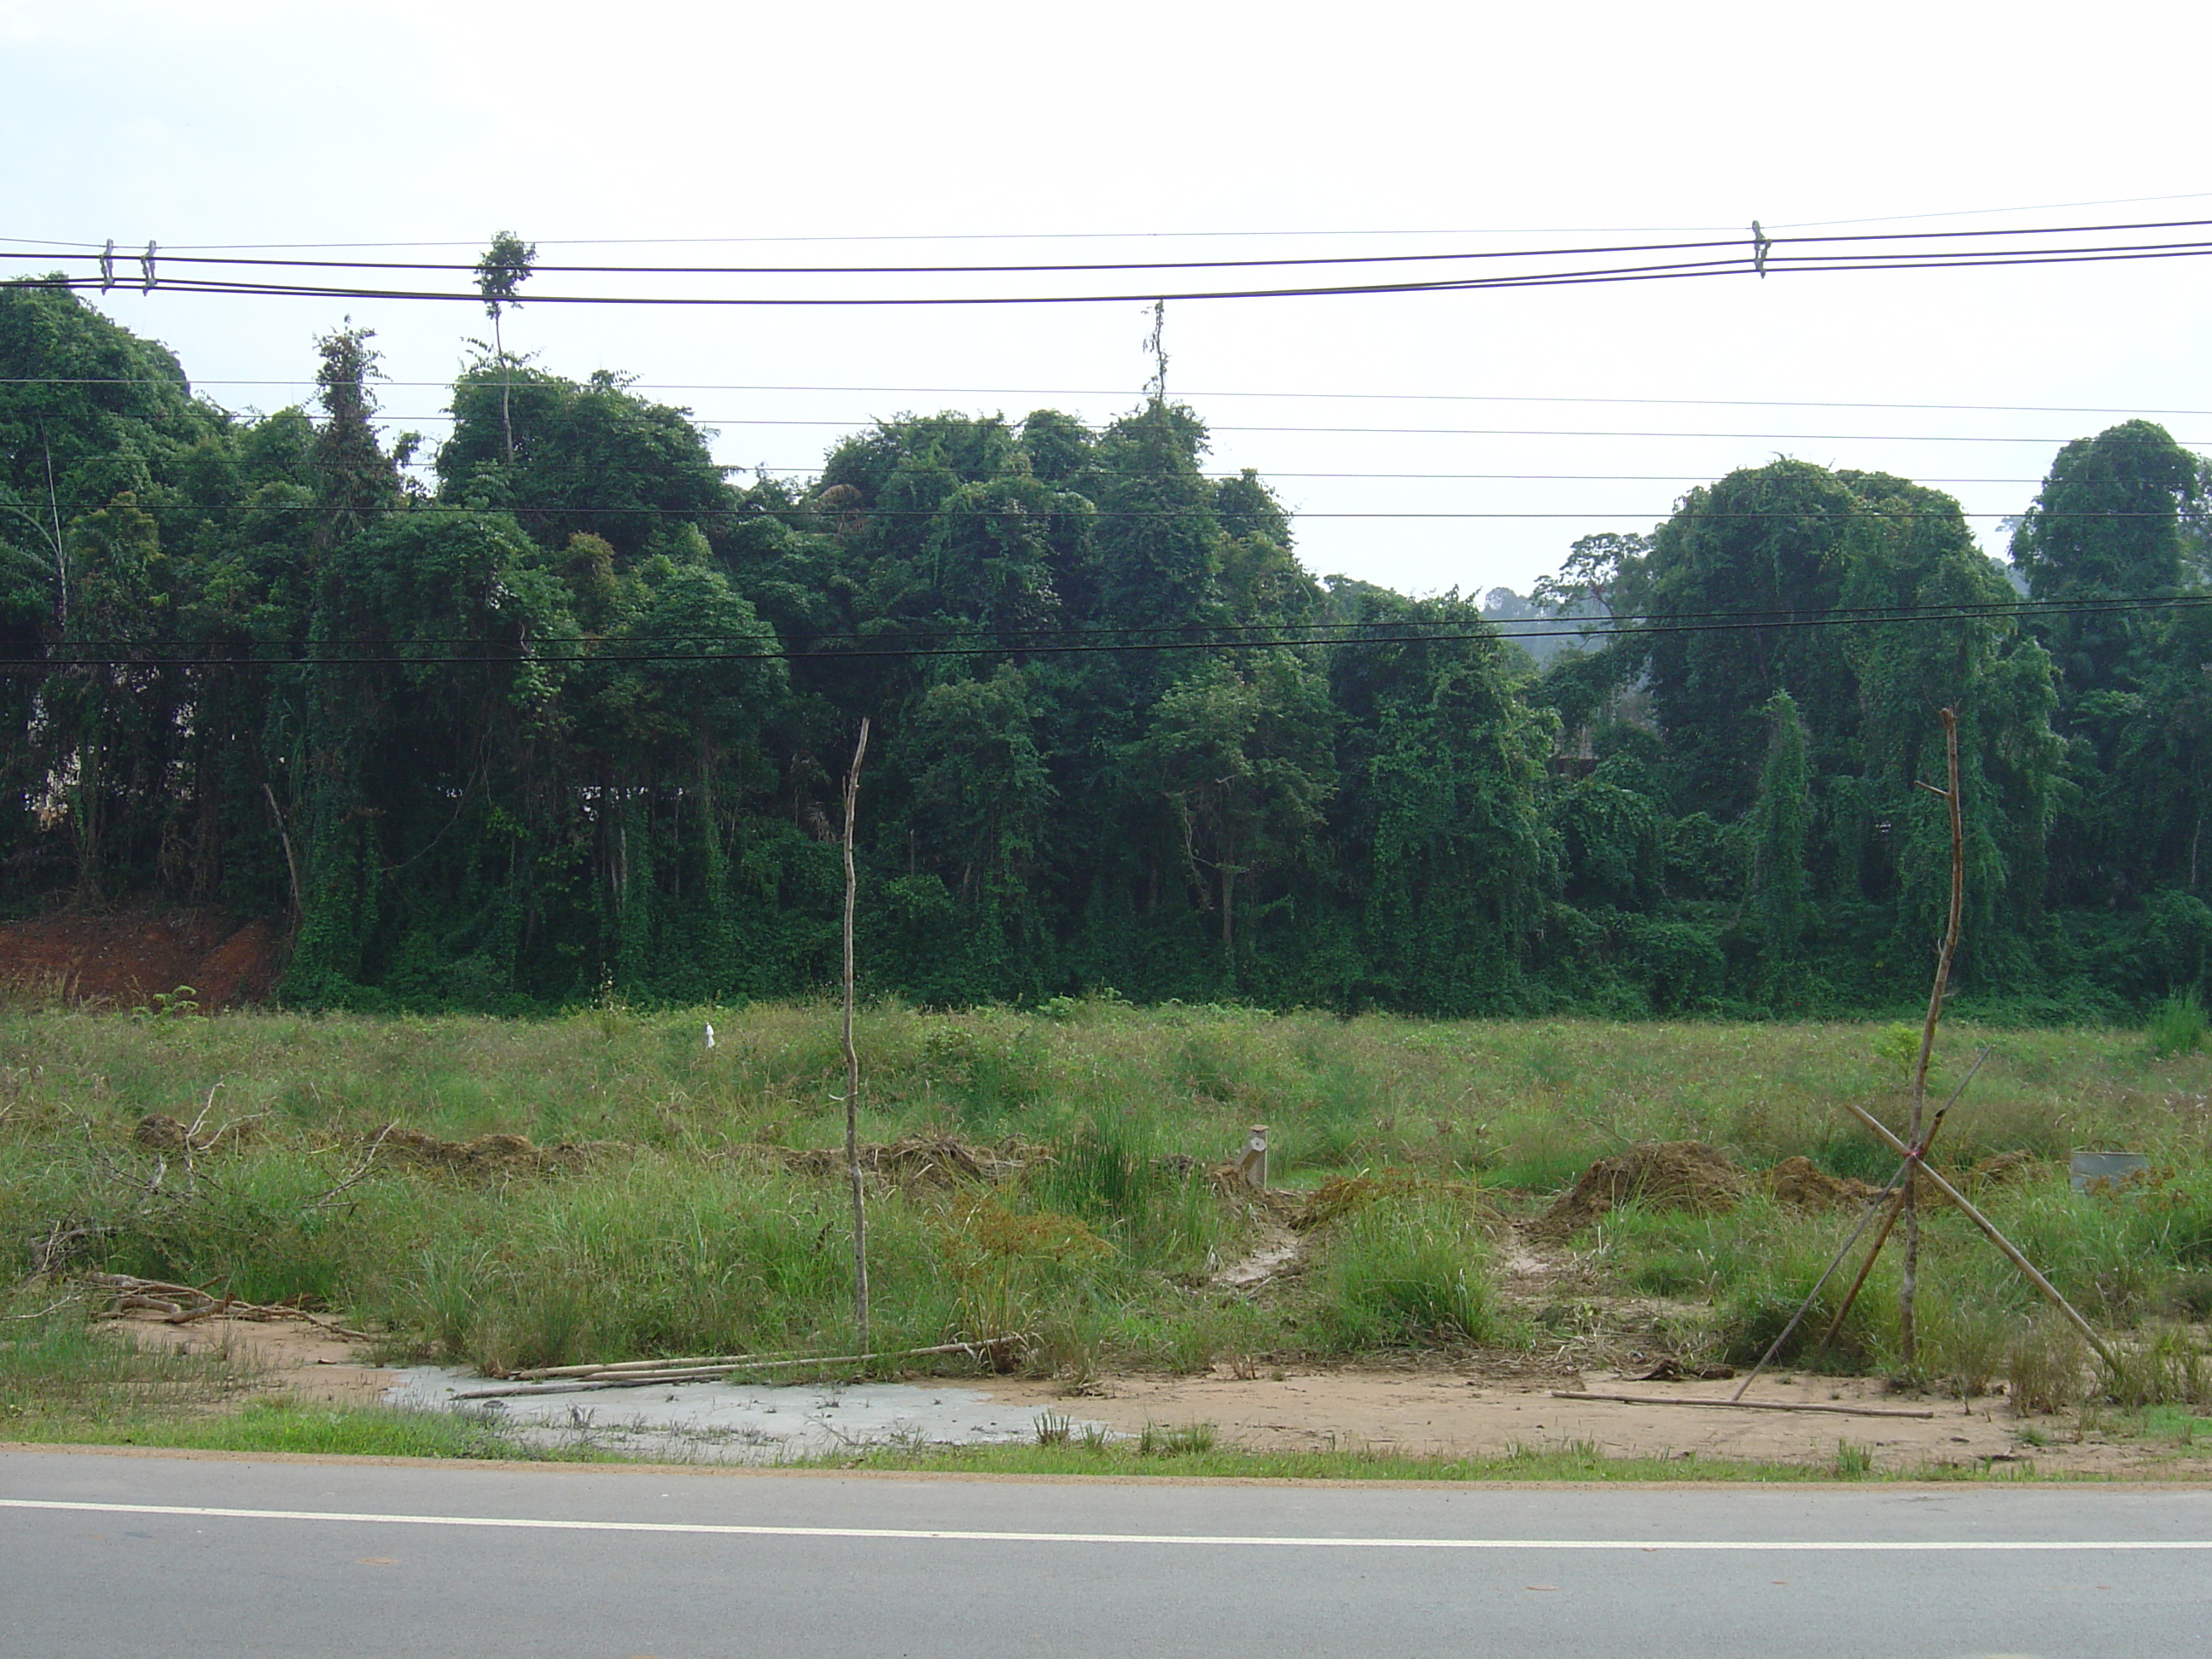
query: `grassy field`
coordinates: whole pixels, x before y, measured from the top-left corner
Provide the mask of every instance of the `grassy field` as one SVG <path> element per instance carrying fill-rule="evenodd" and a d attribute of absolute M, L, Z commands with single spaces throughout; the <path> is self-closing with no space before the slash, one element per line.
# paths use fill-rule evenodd
<path fill-rule="evenodd" d="M 258 1303 L 301 1297 L 385 1333 L 387 1356 L 441 1356 L 495 1369 L 691 1352 L 849 1351 L 848 1214 L 842 1181 L 799 1154 L 841 1144 L 842 1068 L 834 1009 L 801 1005 L 646 1013 L 607 1007 L 550 1022 L 89 1012 L 0 1006 L 0 1237 L 11 1282 L 46 1264 L 51 1279 L 9 1296 L 0 1332 L 0 1400 L 12 1425 L 146 1411 L 192 1379 L 102 1377 L 78 1304 L 41 1314 L 87 1268 L 204 1285 Z M 1528 1346 L 1589 1314 L 1575 1305 L 1507 1307 L 1497 1290 L 1511 1218 L 1533 1215 L 1595 1159 L 1644 1139 L 1709 1140 L 1752 1174 L 1798 1154 L 1835 1175 L 1882 1181 L 1893 1163 L 1841 1109 L 1853 1101 L 1898 1122 L 1913 1034 L 1880 1025 L 1423 1022 L 1101 1002 L 949 1014 L 878 1006 L 860 1016 L 863 1137 L 951 1136 L 1023 1166 L 998 1184 L 882 1181 L 871 1192 L 871 1256 L 879 1347 L 1025 1335 L 1030 1366 L 1069 1378 L 1116 1367 L 1194 1370 L 1222 1358 L 1350 1356 Z M 1943 1133 L 1953 1165 L 2020 1152 L 2043 1161 L 1985 1206 L 2092 1319 L 2130 1336 L 2127 1367 L 2094 1385 L 2129 1406 L 2212 1407 L 2202 1322 L 2212 1307 L 2212 1054 L 2132 1031 L 1950 1027 L 1942 1036 L 1932 1088 L 1946 1093 L 1984 1046 L 1990 1054 Z M 1629 1206 L 1571 1243 L 1601 1291 L 1680 1310 L 1673 1342 L 1686 1358 L 1753 1358 L 1820 1273 L 1846 1223 L 1777 1203 L 1753 1190 L 1729 1213 L 1704 1217 Z M 1952 1213 L 1928 1220 L 1921 1379 L 1970 1392 L 2001 1379 L 2063 1404 L 2080 1398 L 2075 1353 L 2018 1278 Z M 1297 1190 L 1364 1173 L 1342 1216 L 1304 1235 L 1305 1271 L 1255 1292 L 1215 1288 L 1211 1277 L 1280 1228 L 1206 1179 L 1258 1121 L 1272 1126 L 1276 1180 Z M 1887 1256 L 1832 1352 L 1789 1356 L 1803 1365 L 1897 1371 L 1894 1267 Z M 2151 1158 L 2148 1188 L 2119 1199 L 2072 1194 L 2063 1162 L 2075 1147 L 2128 1147 Z M 571 1151 L 540 1166 L 515 1150 L 447 1167 L 375 1138 L 392 1124 L 457 1144 L 498 1134 Z M 191 1157 L 133 1139 L 150 1114 L 226 1134 Z"/>

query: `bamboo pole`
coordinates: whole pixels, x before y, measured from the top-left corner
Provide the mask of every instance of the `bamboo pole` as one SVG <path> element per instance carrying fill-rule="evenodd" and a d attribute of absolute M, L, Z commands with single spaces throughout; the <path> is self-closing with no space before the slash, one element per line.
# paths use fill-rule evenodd
<path fill-rule="evenodd" d="M 1907 1194 L 1905 1188 L 1900 1184 L 1856 1276 L 1823 1335 L 1820 1346 L 1825 1349 L 1834 1342 L 1905 1206 Z M 1930 1124 L 1927 1136 L 1920 1145 L 1923 1158 L 1940 1129 L 1945 1113 L 1939 1111 Z M 1900 1169 L 1900 1177 L 1909 1172 Z"/>
<path fill-rule="evenodd" d="M 1745 1377 L 1729 1402 L 1740 1403 L 1745 1393 L 1775 1357 L 1812 1308 L 1821 1290 L 1842 1264 L 1877 1212 L 1881 1199 L 1879 1195 L 1866 1206 L 1856 1225 L 1837 1250 L 1826 1268 L 1784 1328 Z M 1886 1194 L 1893 1189 L 1898 1192 L 1898 1203 L 1900 1206 L 1910 1187 L 1911 1172 L 1918 1153 L 1910 1155 L 1882 1191 Z M 1889 1224 L 1885 1224 L 1881 1237 L 1887 1236 Z M 1935 1125 L 1939 1127 L 1942 1116 L 1939 1112 Z M 1858 1286 L 1856 1283 L 1851 1294 L 1856 1295 Z"/>
<path fill-rule="evenodd" d="M 718 1366 L 726 1368 L 750 1364 L 804 1357 L 797 1350 L 764 1353 L 696 1356 L 522 1369 L 506 1374 L 510 1380 L 535 1381 L 566 1377 L 587 1377 L 633 1372 L 659 1371 Z"/>
<path fill-rule="evenodd" d="M 2109 1365 L 2118 1364 L 2112 1349 L 2063 1296 L 2003 1234 L 1945 1177 L 1934 1170 L 1923 1168 L 1918 1173 L 1953 1201 L 1954 1205 L 2032 1282 Z M 1843 1103 L 1879 1138 L 1901 1155 L 1909 1150 L 1886 1126 L 1858 1105 L 1848 1101 Z"/>
<path fill-rule="evenodd" d="M 1922 1139 L 1927 1074 L 1960 935 L 1963 905 L 1963 842 L 1956 709 L 1947 708 L 1939 712 L 1945 734 L 1948 788 L 1939 791 L 1923 782 L 1920 786 L 1942 797 L 1947 802 L 1951 842 L 1951 881 L 1947 923 L 1931 989 L 1914 1077 L 1907 1140 L 1918 1146 Z M 1917 1365 L 1916 1309 L 1919 1241 L 1916 1168 L 1908 1169 L 1901 1205 L 1905 1230 L 1899 1310 L 1899 1355 L 1908 1371 Z"/>
<path fill-rule="evenodd" d="M 1824 1348 L 1833 1343 L 1904 1208 L 1905 1194 L 1900 1189 L 1889 1213 L 1869 1251 L 1868 1256 L 1820 1341 Z M 1948 1110 L 1956 1104 L 1994 1049 L 1985 1045 L 1978 1053 L 1972 1066 L 1939 1111 L 1918 1146 L 1921 1158 L 1923 1162 Z"/>
<path fill-rule="evenodd" d="M 1692 1406 L 1729 1409 L 1764 1410 L 1928 1419 L 1935 1416 L 1934 1411 L 1926 1409 L 1863 1407 L 1808 1402 L 1749 1401 L 1734 1398 L 1723 1399 L 1687 1396 L 1655 1396 L 1600 1392 L 1553 1390 L 1552 1397 L 1572 1400 L 1655 1405 Z"/>
<path fill-rule="evenodd" d="M 958 1342 L 881 1352 L 741 1360 L 736 1363 L 655 1371 L 628 1371 L 609 1376 L 558 1378 L 541 1385 L 517 1384 L 459 1393 L 452 1396 L 458 1400 L 523 1397 L 723 1379 L 738 1371 L 873 1363 L 883 1359 L 923 1357 L 958 1352 L 973 1357 L 990 1356 L 1026 1339 L 1017 1338 L 989 1342 Z"/>
<path fill-rule="evenodd" d="M 854 827 L 861 768 L 869 741 L 870 720 L 864 717 L 860 722 L 856 746 L 844 786 L 843 860 L 845 890 L 842 925 L 842 1043 L 847 1068 L 845 1103 L 847 1159 L 853 1216 L 853 1252 L 855 1315 L 860 1348 L 865 1351 L 872 1346 L 870 1300 L 866 1259 L 864 1180 L 859 1152 L 857 1115 L 860 1070 L 853 1033 L 854 1003 L 854 918 L 857 889 L 854 854 Z"/>
<path fill-rule="evenodd" d="M 1832 1342 L 1902 1208 L 1913 1167 L 1924 1158 L 1950 1107 L 1955 1104 L 1991 1051 L 1985 1047 L 1944 1106 L 1936 1114 L 1924 1138 L 1864 1210 L 1858 1223 L 1792 1316 L 1731 1398 L 1739 1402 L 1753 1381 L 1764 1370 L 1812 1307 L 1820 1292 L 1869 1224 L 1883 1198 L 1894 1192 L 1896 1198 L 1866 1261 L 1838 1314 L 1821 1339 L 1822 1347 Z"/>

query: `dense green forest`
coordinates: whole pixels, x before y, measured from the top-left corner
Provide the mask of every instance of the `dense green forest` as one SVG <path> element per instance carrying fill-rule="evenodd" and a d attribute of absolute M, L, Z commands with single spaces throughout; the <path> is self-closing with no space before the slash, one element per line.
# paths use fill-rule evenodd
<path fill-rule="evenodd" d="M 319 407 L 240 419 L 195 395 L 175 358 L 52 286 L 0 285 L 0 908 L 193 903 L 283 919 L 294 943 L 283 994 L 304 1006 L 529 1011 L 601 996 L 696 1000 L 804 994 L 835 977 L 842 780 L 863 716 L 874 722 L 859 815 L 865 985 L 933 1004 L 1097 994 L 1422 1012 L 1822 1012 L 1897 1007 L 1923 996 L 1949 865 L 1937 714 L 1960 713 L 1971 882 L 1960 994 L 2022 1017 L 2109 1018 L 2205 987 L 2212 951 L 2205 821 L 2212 782 L 2212 473 L 2156 425 L 2136 420 L 2065 446 L 2011 541 L 2020 586 L 1977 548 L 1955 501 L 1903 478 L 1780 460 L 1691 491 L 1651 535 L 1588 537 L 1529 599 L 1543 613 L 1621 621 L 1538 664 L 1460 596 L 1415 599 L 1301 568 L 1285 511 L 1256 474 L 1209 477 L 1198 416 L 1157 398 L 1097 431 L 1065 415 L 902 416 L 839 444 L 804 485 L 732 482 L 689 418 L 600 372 L 580 382 L 487 351 L 452 388 L 453 435 L 432 457 L 380 440 L 369 338 L 344 331 L 322 342 Z"/>

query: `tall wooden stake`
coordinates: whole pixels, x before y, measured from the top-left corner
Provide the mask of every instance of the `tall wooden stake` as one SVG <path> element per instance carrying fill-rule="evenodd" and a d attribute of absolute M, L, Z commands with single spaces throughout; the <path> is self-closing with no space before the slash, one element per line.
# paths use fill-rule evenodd
<path fill-rule="evenodd" d="M 863 1176 L 859 1153 L 856 1117 L 860 1072 L 854 1039 L 854 931 L 857 887 L 854 858 L 854 830 L 860 772 L 869 738 L 870 721 L 862 719 L 854 757 L 844 786 L 843 856 L 845 890 L 842 929 L 842 1042 L 847 1069 L 845 1103 L 847 1158 L 852 1203 L 854 1302 L 860 1349 L 865 1352 L 872 1347 Z"/>
<path fill-rule="evenodd" d="M 1956 710 L 1948 708 L 1940 711 L 1946 738 L 1948 788 L 1941 792 L 1923 782 L 1921 786 L 1947 800 L 1951 838 L 1951 884 L 1948 919 L 1930 994 L 1913 1081 L 1907 1141 L 1916 1148 L 1921 1145 L 1928 1071 L 1960 934 L 1963 904 L 1963 840 Z M 1919 1237 L 1917 1187 L 1919 1171 L 1917 1159 L 1910 1160 L 1901 1205 L 1904 1230 L 1899 1313 L 1899 1347 L 1902 1362 L 1909 1370 L 1917 1364 L 1916 1295 Z"/>

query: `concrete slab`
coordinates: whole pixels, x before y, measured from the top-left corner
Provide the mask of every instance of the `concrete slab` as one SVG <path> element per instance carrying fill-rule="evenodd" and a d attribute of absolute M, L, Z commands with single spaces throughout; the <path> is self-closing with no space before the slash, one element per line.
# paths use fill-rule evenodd
<path fill-rule="evenodd" d="M 509 1426 L 520 1439 L 547 1447 L 590 1445 L 651 1460 L 769 1464 L 875 1444 L 946 1445 L 1023 1443 L 1034 1439 L 1044 1407 L 1006 1404 L 974 1388 L 880 1383 L 772 1387 L 695 1382 L 583 1393 L 551 1393 L 471 1401 L 455 1396 L 490 1384 L 482 1376 L 449 1367 L 415 1367 L 399 1372 L 384 1402 L 403 1409 L 471 1412 Z M 1071 1433 L 1109 1432 L 1103 1424 L 1076 1419 Z"/>

